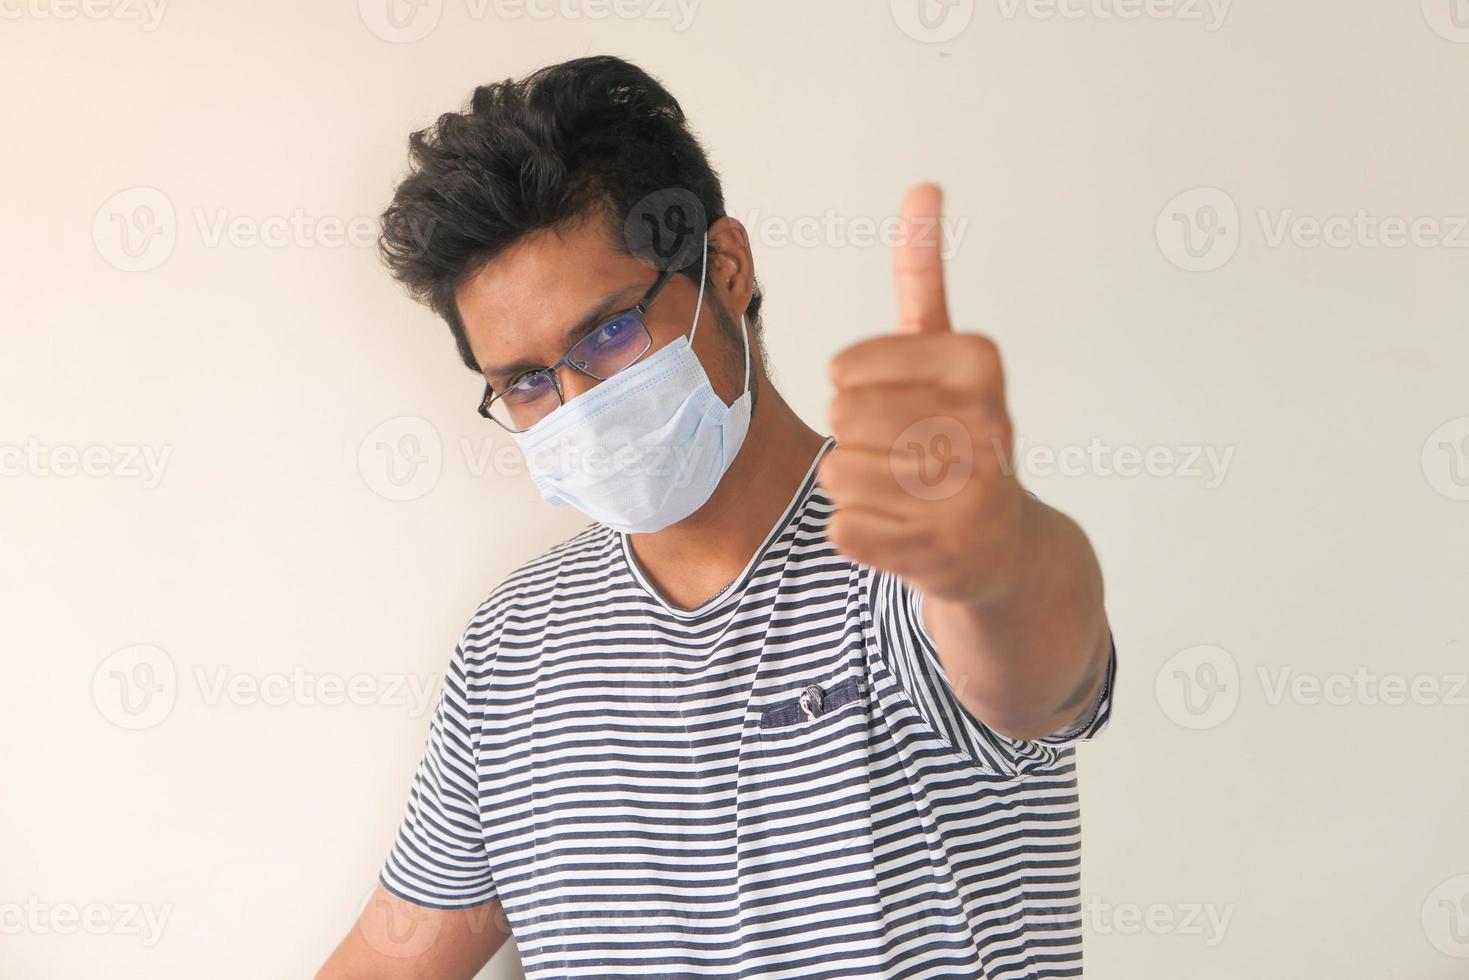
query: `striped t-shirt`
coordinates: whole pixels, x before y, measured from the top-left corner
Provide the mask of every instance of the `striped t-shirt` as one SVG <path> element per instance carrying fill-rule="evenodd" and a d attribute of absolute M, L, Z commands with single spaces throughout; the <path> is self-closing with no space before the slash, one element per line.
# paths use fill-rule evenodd
<path fill-rule="evenodd" d="M 528 977 L 1030 978 L 1080 975 L 1079 809 L 1072 742 L 1095 735 L 1108 721 L 1116 665 L 1114 648 L 1100 697 L 1075 732 L 1021 743 L 992 731 L 959 704 L 919 616 L 921 597 L 894 577 L 856 564 L 833 551 L 824 533 L 833 505 L 814 477 L 814 468 L 739 580 L 692 611 L 670 606 L 648 582 L 623 536 L 596 523 L 511 574 L 479 607 L 456 646 L 397 838 L 380 876 L 383 886 L 413 904 L 444 909 L 501 901 Z"/>

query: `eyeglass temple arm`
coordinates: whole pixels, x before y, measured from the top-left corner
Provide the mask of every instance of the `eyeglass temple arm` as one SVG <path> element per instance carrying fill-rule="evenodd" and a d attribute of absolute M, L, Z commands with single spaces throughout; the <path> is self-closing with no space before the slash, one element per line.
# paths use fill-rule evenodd
<path fill-rule="evenodd" d="M 647 309 L 667 282 L 677 270 L 668 267 L 660 273 L 658 277 L 636 306 L 638 313 L 646 313 Z"/>

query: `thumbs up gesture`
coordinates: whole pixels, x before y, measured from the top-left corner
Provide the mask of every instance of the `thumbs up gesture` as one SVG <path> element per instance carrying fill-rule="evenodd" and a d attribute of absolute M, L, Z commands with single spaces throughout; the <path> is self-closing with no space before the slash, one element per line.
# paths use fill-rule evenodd
<path fill-rule="evenodd" d="M 841 351 L 829 365 L 835 392 L 828 419 L 838 444 L 822 461 L 818 478 L 837 506 L 827 529 L 832 546 L 857 562 L 893 572 L 926 596 L 978 604 L 1006 595 L 1019 574 L 1026 500 L 1011 466 L 1012 426 L 1006 410 L 1002 364 L 996 345 L 982 334 L 952 330 L 945 298 L 940 223 L 942 197 L 938 186 L 922 183 L 908 193 L 901 208 L 901 237 L 893 253 L 899 320 L 896 332 L 864 340 Z"/>

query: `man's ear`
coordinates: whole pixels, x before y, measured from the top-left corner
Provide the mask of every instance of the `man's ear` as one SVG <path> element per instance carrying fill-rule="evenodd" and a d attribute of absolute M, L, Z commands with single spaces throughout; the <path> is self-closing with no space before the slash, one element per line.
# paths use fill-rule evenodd
<path fill-rule="evenodd" d="M 720 300 L 726 310 L 737 316 L 743 315 L 749 304 L 754 288 L 754 270 L 747 231 L 739 220 L 726 215 L 714 222 L 709 228 L 710 264 L 709 283 L 718 291 Z"/>

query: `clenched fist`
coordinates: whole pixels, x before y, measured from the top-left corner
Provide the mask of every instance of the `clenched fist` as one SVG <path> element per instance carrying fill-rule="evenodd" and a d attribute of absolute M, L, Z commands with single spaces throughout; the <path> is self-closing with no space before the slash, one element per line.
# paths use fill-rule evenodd
<path fill-rule="evenodd" d="M 818 477 L 838 507 L 827 530 L 834 547 L 857 562 L 896 573 L 926 596 L 979 604 L 1003 597 L 1017 584 L 1026 512 L 1025 497 L 1012 468 L 1012 428 L 1006 409 L 1002 362 L 994 342 L 979 334 L 953 331 L 946 307 L 940 233 L 941 191 L 931 183 L 912 188 L 902 204 L 900 239 L 893 252 L 899 316 L 898 332 L 865 340 L 840 351 L 829 368 L 836 391 L 828 420 L 839 445 L 823 459 Z"/>

